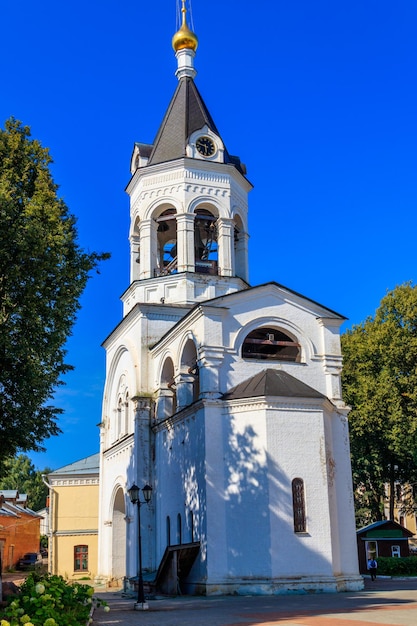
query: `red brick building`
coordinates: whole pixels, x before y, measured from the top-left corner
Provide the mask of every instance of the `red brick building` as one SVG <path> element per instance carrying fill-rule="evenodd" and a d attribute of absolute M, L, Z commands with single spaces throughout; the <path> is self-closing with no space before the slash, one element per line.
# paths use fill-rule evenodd
<path fill-rule="evenodd" d="M 40 524 L 41 520 L 40 516 L 26 506 L 27 500 L 27 495 L 19 495 L 18 490 L 2 490 L 0 493 L 0 546 L 2 565 L 3 571 L 15 567 L 18 560 L 27 552 L 35 552 L 39 551 L 40 539 Z"/>

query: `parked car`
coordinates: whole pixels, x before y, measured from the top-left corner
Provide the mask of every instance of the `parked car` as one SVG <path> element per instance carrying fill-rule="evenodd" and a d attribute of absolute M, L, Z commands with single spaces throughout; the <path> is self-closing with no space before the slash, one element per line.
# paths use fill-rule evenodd
<path fill-rule="evenodd" d="M 42 560 L 42 555 L 38 552 L 32 552 L 30 553 L 26 553 L 23 557 L 19 559 L 17 565 L 17 569 L 21 570 L 36 569 L 42 566 L 43 561 Z"/>

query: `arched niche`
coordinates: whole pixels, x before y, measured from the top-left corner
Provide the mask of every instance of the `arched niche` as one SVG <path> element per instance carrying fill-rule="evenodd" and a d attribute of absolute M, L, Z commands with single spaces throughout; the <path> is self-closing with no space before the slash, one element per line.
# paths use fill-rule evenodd
<path fill-rule="evenodd" d="M 114 401 L 115 405 L 111 415 L 114 415 L 111 426 L 111 435 L 112 441 L 116 441 L 129 433 L 130 421 L 129 393 L 128 388 L 127 377 L 124 372 L 120 377 Z"/>
<path fill-rule="evenodd" d="M 197 349 L 194 341 L 191 337 L 186 340 L 181 353 L 179 373 L 176 379 L 177 396 L 178 408 L 184 408 L 199 398 L 200 389 L 199 382 L 199 370 L 197 362 Z"/>
<path fill-rule="evenodd" d="M 168 418 L 176 412 L 177 408 L 177 398 L 176 387 L 174 377 L 174 366 L 171 357 L 166 357 L 161 371 L 156 408 L 156 420 L 162 420 Z"/>

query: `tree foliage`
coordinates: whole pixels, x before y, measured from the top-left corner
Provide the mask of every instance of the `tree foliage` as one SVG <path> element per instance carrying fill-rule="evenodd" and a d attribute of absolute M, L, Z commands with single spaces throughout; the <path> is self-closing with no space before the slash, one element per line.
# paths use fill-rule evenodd
<path fill-rule="evenodd" d="M 42 480 L 42 476 L 51 472 L 51 468 L 46 468 L 42 471 L 36 470 L 34 465 L 27 455 L 21 454 L 16 457 L 5 460 L 3 475 L 0 481 L 0 490 L 11 490 L 15 489 L 19 491 L 19 494 L 27 494 L 28 498 L 27 504 L 32 510 L 37 511 L 45 507 L 48 494 L 48 488 Z"/>
<path fill-rule="evenodd" d="M 417 287 L 408 282 L 397 287 L 383 298 L 374 316 L 342 335 L 342 347 L 344 362 L 342 381 L 344 400 L 353 408 L 349 416 L 353 478 L 357 501 L 356 508 L 359 525 L 383 518 L 384 500 L 389 499 L 389 518 L 393 518 L 395 492 L 395 482 L 412 483 L 417 481 Z M 414 502 L 408 502 L 409 508 L 414 506 Z M 385 486 L 389 485 L 388 495 Z"/>
<path fill-rule="evenodd" d="M 58 194 L 50 170 L 52 160 L 47 149 L 36 140 L 30 139 L 30 129 L 11 117 L 0 131 L 0 416 L 0 461 L 13 456 L 19 451 L 42 450 L 42 441 L 61 432 L 56 421 L 62 409 L 49 404 L 58 385 L 62 384 L 62 376 L 72 368 L 65 360 L 65 344 L 75 320 L 80 298 L 91 271 L 107 254 L 87 253 L 81 249 L 77 241 L 76 220 Z"/>

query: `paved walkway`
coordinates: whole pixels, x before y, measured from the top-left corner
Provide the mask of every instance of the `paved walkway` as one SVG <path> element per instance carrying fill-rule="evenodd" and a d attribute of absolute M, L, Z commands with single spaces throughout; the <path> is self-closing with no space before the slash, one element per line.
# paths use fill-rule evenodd
<path fill-rule="evenodd" d="M 183 597 L 149 600 L 149 611 L 134 611 L 134 598 L 124 598 L 120 592 L 97 593 L 98 596 L 106 600 L 111 610 L 107 614 L 102 608 L 96 609 L 93 625 L 112 626 L 309 626 L 374 626 L 380 624 L 387 626 L 417 626 L 417 580 L 406 580 L 377 579 L 374 583 L 366 579 L 364 591 L 352 593 L 266 596 L 248 597 L 225 596 L 204 598 L 198 597 Z"/>

